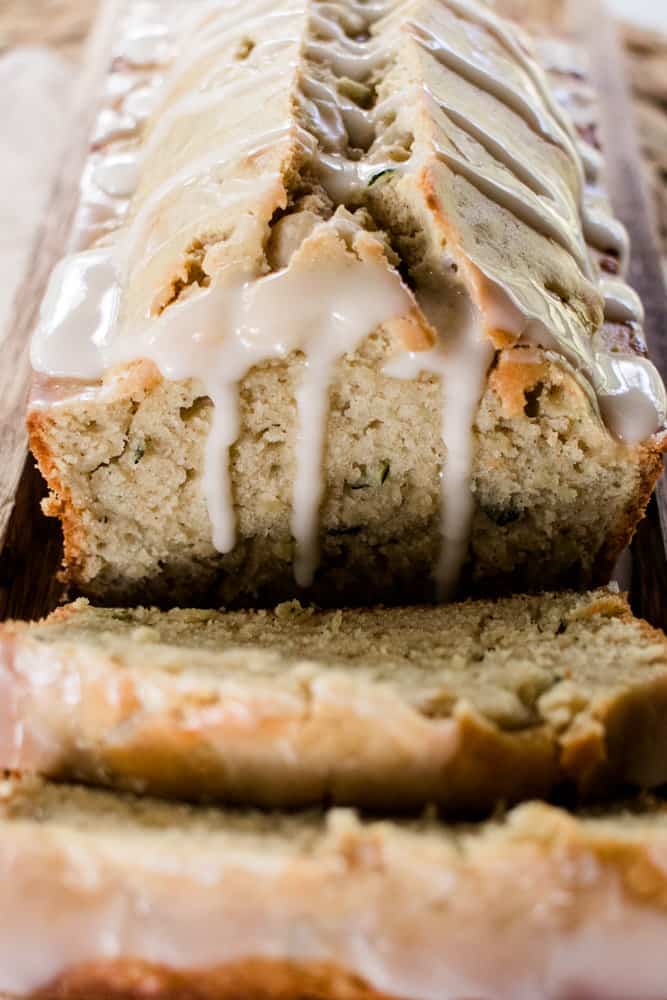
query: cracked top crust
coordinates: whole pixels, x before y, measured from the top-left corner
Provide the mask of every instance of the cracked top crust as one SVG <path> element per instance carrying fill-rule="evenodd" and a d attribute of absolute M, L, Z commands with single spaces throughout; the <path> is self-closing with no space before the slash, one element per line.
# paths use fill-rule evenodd
<path fill-rule="evenodd" d="M 630 376 L 603 347 L 595 347 L 592 336 L 602 329 L 606 311 L 594 253 L 625 254 L 624 240 L 611 216 L 590 208 L 587 184 L 596 189 L 600 178 L 582 158 L 574 128 L 553 97 L 524 37 L 476 0 L 394 2 L 390 0 L 366 8 L 348 0 L 327 4 L 284 0 L 276 10 L 257 0 L 243 17 L 212 2 L 183 25 L 177 54 L 144 132 L 141 172 L 125 225 L 112 239 L 122 288 L 115 336 L 127 345 L 102 366 L 126 362 L 139 326 L 181 299 L 237 275 L 254 280 L 289 262 L 289 247 L 276 257 L 271 248 L 274 227 L 291 228 L 292 253 L 317 223 L 326 223 L 340 205 L 357 214 L 357 224 L 377 233 L 378 242 L 391 248 L 384 265 L 399 268 L 420 300 L 420 289 L 438 280 L 442 297 L 463 292 L 475 301 L 485 331 L 500 347 L 524 339 L 560 353 L 613 407 L 620 388 L 610 388 L 609 363 L 616 379 Z M 432 315 L 415 310 L 423 331 L 417 340 L 395 327 L 387 351 L 429 349 L 433 342 Z M 659 379 L 653 378 L 653 401 L 664 419 Z M 406 239 L 406 227 L 418 233 L 417 241 Z M 652 370 L 639 360 L 646 383 Z M 459 277 L 442 266 L 443 254 Z"/>
<path fill-rule="evenodd" d="M 128 280 L 121 315 L 130 335 L 134 323 L 161 306 L 169 288 L 187 279 L 193 254 L 202 254 L 200 280 L 213 281 L 223 268 L 238 267 L 248 274 L 263 274 L 270 268 L 265 249 L 273 226 L 287 215 L 303 213 L 303 191 L 318 199 L 317 219 L 326 220 L 341 195 L 330 174 L 352 162 L 354 177 L 341 196 L 351 209 L 364 205 L 378 215 L 409 269 L 430 268 L 445 249 L 465 272 L 466 285 L 482 307 L 493 297 L 493 283 L 520 274 L 522 293 L 547 300 L 551 321 L 564 337 L 572 324 L 585 340 L 602 324 L 603 302 L 592 275 L 581 268 L 584 240 L 579 204 L 583 179 L 573 140 L 552 113 L 521 61 L 479 16 L 478 4 L 450 5 L 418 0 L 407 5 L 386 4 L 386 13 L 372 21 L 365 56 L 371 71 L 359 71 L 362 44 L 353 40 L 358 13 L 353 4 L 330 5 L 334 17 L 321 24 L 318 4 L 283 3 L 271 29 L 275 49 L 265 56 L 256 44 L 244 60 L 214 60 L 252 32 L 253 17 L 228 29 L 224 49 L 204 33 L 201 58 L 188 58 L 185 40 L 182 69 L 176 73 L 148 127 L 144 165 L 129 220 Z M 341 92 L 349 79 L 342 70 L 362 75 L 355 110 L 376 124 L 369 148 L 356 146 Z M 553 199 L 563 243 L 579 251 L 580 260 L 534 224 L 545 192 Z M 526 91 L 541 128 L 503 92 L 481 79 L 477 65 L 483 47 L 489 81 L 506 78 L 508 90 Z M 401 246 L 401 222 L 406 213 L 423 227 L 423 258 L 415 258 Z M 522 170 L 497 150 L 522 148 L 529 167 Z M 502 203 L 502 189 L 515 192 L 515 205 L 525 199 L 528 211 L 513 211 Z M 188 95 L 203 85 L 217 100 L 188 104 Z M 471 61 L 466 72 L 446 58 L 450 47 Z M 320 39 L 329 39 L 334 55 L 325 59 Z M 352 63 L 336 62 L 337 43 Z M 257 4 L 259 29 L 269 22 Z M 341 162 L 330 168 L 327 157 Z"/>

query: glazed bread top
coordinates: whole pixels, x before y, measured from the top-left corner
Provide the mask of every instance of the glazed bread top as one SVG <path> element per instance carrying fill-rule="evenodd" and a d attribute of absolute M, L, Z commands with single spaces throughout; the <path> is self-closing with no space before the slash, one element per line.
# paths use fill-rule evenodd
<path fill-rule="evenodd" d="M 112 392 L 118 368 L 149 358 L 167 379 L 197 379 L 215 405 L 204 482 L 215 547 L 224 553 L 234 548 L 236 532 L 227 458 L 238 433 L 238 384 L 252 367 L 293 356 L 301 365 L 292 525 L 297 582 L 309 585 L 317 565 L 318 516 L 328 388 L 334 366 L 343 355 L 369 350 L 387 374 L 403 379 L 435 374 L 443 386 L 443 541 L 438 576 L 442 593 L 452 590 L 465 554 L 472 503 L 467 487 L 471 464 L 471 427 L 494 350 L 521 343 L 545 348 L 578 377 L 610 431 L 632 445 L 652 438 L 665 421 L 665 392 L 655 368 L 628 343 L 609 342 L 608 328 L 621 318 L 640 325 L 642 305 L 623 283 L 600 277 L 599 255 L 624 263 L 627 249 L 624 230 L 598 202 L 599 164 L 590 151 L 585 154 L 521 34 L 477 0 L 379 0 L 373 3 L 284 0 L 278 4 L 259 1 L 252 4 L 201 3 L 180 14 L 167 3 L 164 24 L 132 27 L 125 48 L 129 62 L 169 64 L 140 148 L 102 167 L 106 185 L 123 189 L 129 177 L 139 181 L 125 223 L 92 249 L 67 258 L 56 271 L 32 348 L 35 370 L 54 377 L 104 381 L 102 391 Z"/>
<path fill-rule="evenodd" d="M 663 944 L 667 923 L 667 822 L 663 805 L 646 803 L 578 817 L 538 803 L 527 804 L 488 825 L 448 827 L 426 818 L 419 822 L 367 822 L 346 811 L 289 815 L 212 811 L 27 780 L 4 783 L 0 791 L 0 881 L 7 919 L 0 926 L 0 989 L 16 996 L 110 997 L 149 995 L 159 1000 L 191 995 L 209 999 L 262 996 L 275 1000 L 317 996 L 327 1000 L 455 1000 L 463 996 L 513 1000 L 559 1000 L 566 995 L 604 996 L 608 1000 L 653 1000 L 662 995 L 667 967 Z M 280 991 L 275 978 L 280 969 L 293 975 Z"/>

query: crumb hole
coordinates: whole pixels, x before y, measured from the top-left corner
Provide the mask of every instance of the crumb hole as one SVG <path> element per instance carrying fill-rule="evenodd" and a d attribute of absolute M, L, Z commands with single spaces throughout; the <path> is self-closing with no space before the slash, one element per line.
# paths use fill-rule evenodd
<path fill-rule="evenodd" d="M 187 423 L 197 417 L 202 415 L 203 412 L 209 408 L 210 404 L 208 397 L 199 397 L 188 407 L 181 407 L 179 412 L 180 418 L 183 423 Z"/>
<path fill-rule="evenodd" d="M 186 250 L 186 260 L 184 265 L 185 277 L 178 277 L 172 281 L 170 295 L 158 311 L 159 315 L 180 298 L 185 290 L 192 286 L 204 288 L 210 284 L 210 276 L 203 270 L 203 264 L 206 248 L 201 241 L 197 241 Z"/>
<path fill-rule="evenodd" d="M 533 388 L 525 393 L 525 401 L 524 412 L 527 417 L 533 419 L 539 416 L 539 401 L 544 389 L 544 385 L 541 381 Z"/>

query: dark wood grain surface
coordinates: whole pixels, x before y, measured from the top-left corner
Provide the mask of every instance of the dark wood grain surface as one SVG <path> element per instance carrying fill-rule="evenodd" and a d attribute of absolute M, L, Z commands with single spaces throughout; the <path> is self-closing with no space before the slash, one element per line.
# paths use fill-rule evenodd
<path fill-rule="evenodd" d="M 49 271 L 65 247 L 77 199 L 78 179 L 85 156 L 95 107 L 94 94 L 99 94 L 106 69 L 120 0 L 104 0 L 85 58 L 79 98 L 67 151 L 42 232 L 37 241 L 29 275 L 18 298 L 14 322 L 0 376 L 0 620 L 6 617 L 38 618 L 55 606 L 62 592 L 55 578 L 61 555 L 60 533 L 55 521 L 42 517 L 38 505 L 44 489 L 31 459 L 26 459 L 26 443 L 23 422 L 28 376 L 27 344 L 36 319 Z M 589 51 L 601 101 L 610 184 L 616 210 L 630 230 L 633 246 L 631 279 L 640 292 L 647 307 L 647 336 L 653 357 L 667 377 L 667 303 L 652 211 L 645 190 L 637 137 L 635 133 L 621 51 L 615 27 L 594 0 L 586 4 L 572 0 L 564 16 Z M 631 581 L 631 595 L 635 610 L 656 624 L 667 628 L 667 563 L 664 550 L 667 537 L 667 489 L 663 479 L 633 546 L 631 560 L 625 562 L 624 580 Z"/>
<path fill-rule="evenodd" d="M 38 508 L 43 489 L 41 481 L 27 452 L 25 413 L 30 377 L 29 340 L 38 320 L 40 305 L 52 267 L 65 250 L 78 200 L 79 180 L 89 146 L 89 138 L 96 109 L 95 95 L 100 95 L 108 66 L 115 27 L 122 0 L 106 0 L 101 4 L 95 28 L 88 42 L 71 118 L 70 135 L 44 220 L 37 235 L 27 274 L 16 298 L 13 324 L 3 343 L 3 356 L 0 377 L 0 619 L 10 616 L 30 618 L 39 617 L 52 608 L 58 592 L 54 579 L 60 559 L 58 529 L 54 521 L 45 519 Z"/>
<path fill-rule="evenodd" d="M 640 294 L 646 309 L 645 333 L 651 357 L 667 382 L 667 299 L 657 229 L 640 162 L 639 140 L 634 123 L 632 106 L 626 82 L 626 64 L 620 45 L 616 26 L 595 0 L 583 5 L 579 0 L 572 0 L 569 16 L 589 53 L 594 86 L 603 98 L 600 103 L 602 136 L 607 156 L 607 176 L 615 211 L 630 231 L 632 240 L 629 282 Z M 631 597 L 635 612 L 667 630 L 667 486 L 664 473 L 632 549 Z"/>

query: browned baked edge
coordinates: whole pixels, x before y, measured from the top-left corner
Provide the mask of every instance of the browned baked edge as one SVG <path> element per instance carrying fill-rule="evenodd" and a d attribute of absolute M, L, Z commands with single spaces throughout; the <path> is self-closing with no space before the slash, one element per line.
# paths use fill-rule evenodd
<path fill-rule="evenodd" d="M 73 503 L 70 491 L 66 488 L 59 475 L 47 439 L 45 427 L 52 421 L 41 412 L 30 411 L 27 417 L 27 426 L 31 451 L 50 492 L 48 497 L 41 502 L 42 510 L 46 516 L 58 519 L 62 528 L 64 552 L 63 557 L 63 567 L 67 566 L 67 574 L 64 568 L 58 576 L 64 582 L 76 581 L 81 564 L 80 554 L 83 549 L 83 540 L 84 534 L 81 513 Z"/>
<path fill-rule="evenodd" d="M 640 477 L 637 491 L 632 502 L 627 508 L 624 520 L 620 522 L 615 532 L 607 538 L 606 544 L 598 554 L 593 567 L 592 587 L 604 585 L 609 582 L 618 558 L 631 542 L 641 522 L 646 515 L 648 506 L 658 481 L 664 470 L 664 456 L 667 451 L 667 434 L 656 435 L 650 444 L 642 446 L 642 458 L 638 465 Z"/>
<path fill-rule="evenodd" d="M 248 959 L 205 970 L 177 971 L 163 966 L 129 958 L 113 960 L 102 960 L 83 964 L 67 971 L 53 983 L 33 993 L 30 1000 L 404 1000 L 397 996 L 378 992 L 357 976 L 327 962 L 300 963 L 274 959 Z"/>
<path fill-rule="evenodd" d="M 46 516 L 59 519 L 63 536 L 63 559 L 61 572 L 57 576 L 64 584 L 85 585 L 82 556 L 85 550 L 84 512 L 73 503 L 70 491 L 60 477 L 54 457 L 48 443 L 47 428 L 57 422 L 47 410 L 31 409 L 30 402 L 26 419 L 30 449 L 50 492 L 48 497 L 42 501 L 42 510 Z M 161 379 L 161 375 L 152 361 L 142 360 L 131 364 L 128 369 L 128 389 L 133 400 L 140 401 Z M 33 389 L 37 378 L 33 372 Z"/>

